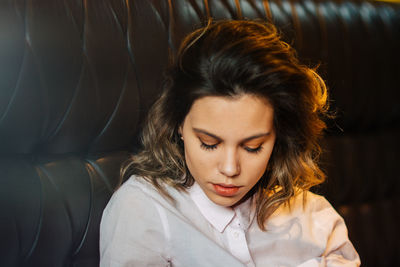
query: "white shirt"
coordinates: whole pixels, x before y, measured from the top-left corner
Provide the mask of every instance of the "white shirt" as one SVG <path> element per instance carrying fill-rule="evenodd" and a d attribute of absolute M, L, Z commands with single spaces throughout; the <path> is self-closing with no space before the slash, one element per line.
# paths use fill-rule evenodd
<path fill-rule="evenodd" d="M 133 176 L 119 188 L 112 197 L 103 213 L 100 229 L 100 266 L 227 266 L 231 267 L 240 266 L 359 266 L 360 262 L 358 255 L 348 238 L 344 221 L 323 197 L 307 192 L 307 201 L 303 203 L 303 193 L 290 200 L 290 208 L 284 204 L 276 210 L 266 222 L 266 231 L 261 231 L 257 224 L 254 201 L 250 199 L 233 208 L 219 206 L 210 201 L 199 186 L 195 184 L 186 192 L 176 190 L 172 188 L 167 189 L 174 199 L 175 203 L 159 193 L 151 184 L 142 179 Z"/>

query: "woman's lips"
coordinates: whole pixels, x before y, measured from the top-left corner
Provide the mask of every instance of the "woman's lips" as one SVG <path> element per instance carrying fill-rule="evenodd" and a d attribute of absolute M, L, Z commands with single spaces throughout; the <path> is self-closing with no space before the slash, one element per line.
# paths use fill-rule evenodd
<path fill-rule="evenodd" d="M 213 184 L 214 189 L 216 193 L 222 196 L 228 196 L 226 197 L 232 196 L 236 194 L 240 187 L 238 186 L 231 185 L 219 184 Z"/>

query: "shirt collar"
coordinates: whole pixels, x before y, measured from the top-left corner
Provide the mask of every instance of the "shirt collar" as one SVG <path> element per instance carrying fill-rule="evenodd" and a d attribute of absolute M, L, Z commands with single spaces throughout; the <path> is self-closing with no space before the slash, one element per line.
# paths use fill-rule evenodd
<path fill-rule="evenodd" d="M 249 227 L 253 220 L 255 216 L 256 207 L 255 202 L 255 197 L 251 197 L 233 209 L 238 217 L 238 218 L 241 225 L 241 228 L 246 231 Z"/>
<path fill-rule="evenodd" d="M 253 202 L 251 198 L 242 203 L 238 206 L 234 208 L 221 206 L 216 204 L 210 200 L 198 184 L 199 183 L 194 183 L 188 191 L 189 195 L 196 205 L 202 214 L 210 224 L 220 232 L 222 233 L 236 215 L 243 226 L 244 230 L 247 230 L 254 216 L 254 209 L 252 204 Z"/>

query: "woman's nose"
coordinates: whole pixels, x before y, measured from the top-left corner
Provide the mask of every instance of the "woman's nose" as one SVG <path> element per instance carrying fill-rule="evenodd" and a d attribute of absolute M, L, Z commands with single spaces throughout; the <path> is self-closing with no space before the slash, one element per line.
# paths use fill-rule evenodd
<path fill-rule="evenodd" d="M 226 149 L 221 157 L 219 167 L 219 171 L 223 174 L 228 177 L 234 177 L 240 174 L 240 163 L 236 149 L 231 148 L 233 149 Z"/>

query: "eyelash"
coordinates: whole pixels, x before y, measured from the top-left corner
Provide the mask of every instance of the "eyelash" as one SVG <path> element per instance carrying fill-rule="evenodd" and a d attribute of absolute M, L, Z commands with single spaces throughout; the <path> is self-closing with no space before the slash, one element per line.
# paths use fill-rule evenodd
<path fill-rule="evenodd" d="M 213 150 L 217 148 L 218 143 L 212 145 L 208 145 L 202 142 L 201 143 L 201 148 L 205 149 L 206 150 Z"/>
<path fill-rule="evenodd" d="M 247 152 L 255 154 L 259 153 L 262 149 L 263 148 L 261 144 L 259 147 L 252 149 L 254 148 L 245 147 L 245 146 L 243 147 Z M 205 150 L 212 150 L 216 149 L 219 143 L 218 143 L 211 145 L 206 144 L 202 142 L 201 143 L 201 148 L 203 148 Z"/>
<path fill-rule="evenodd" d="M 261 144 L 259 147 L 252 149 L 254 148 L 244 147 L 244 148 L 247 152 L 256 154 L 260 152 L 261 152 L 262 148 L 263 148 Z"/>

